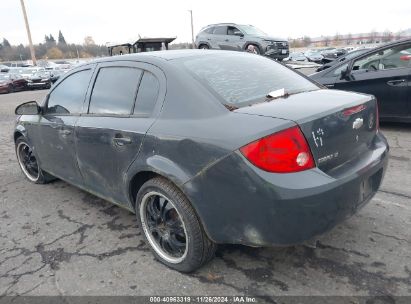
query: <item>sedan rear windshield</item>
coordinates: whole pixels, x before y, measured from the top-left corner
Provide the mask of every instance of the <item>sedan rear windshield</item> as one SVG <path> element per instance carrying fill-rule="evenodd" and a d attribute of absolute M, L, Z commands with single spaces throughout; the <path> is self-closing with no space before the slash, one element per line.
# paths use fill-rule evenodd
<path fill-rule="evenodd" d="M 286 67 L 272 60 L 262 56 L 240 53 L 227 53 L 229 54 L 207 55 L 201 57 L 187 58 L 184 62 L 185 68 L 199 81 L 213 92 L 220 100 L 224 104 L 232 105 L 236 107 L 240 107 L 264 101 L 269 93 L 274 91 L 283 89 L 288 94 L 292 94 L 320 89 L 317 85 Z"/>

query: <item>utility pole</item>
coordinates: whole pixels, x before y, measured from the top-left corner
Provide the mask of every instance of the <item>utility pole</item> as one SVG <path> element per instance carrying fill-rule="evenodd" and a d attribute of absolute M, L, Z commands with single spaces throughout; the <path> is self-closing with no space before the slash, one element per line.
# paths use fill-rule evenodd
<path fill-rule="evenodd" d="M 79 61 L 79 52 L 76 44 L 75 46 L 77 54 L 77 58 Z"/>
<path fill-rule="evenodd" d="M 35 53 L 32 41 L 30 29 L 29 25 L 26 11 L 24 3 L 24 0 L 20 0 L 24 18 L 25 22 L 26 29 L 28 37 L 29 42 L 29 46 L 32 60 L 34 66 L 38 65 L 37 64 L 36 60 Z"/>
<path fill-rule="evenodd" d="M 194 34 L 193 19 L 193 14 L 192 10 L 189 10 L 191 17 L 191 26 L 192 42 L 192 48 L 195 49 L 196 47 L 195 48 Z"/>

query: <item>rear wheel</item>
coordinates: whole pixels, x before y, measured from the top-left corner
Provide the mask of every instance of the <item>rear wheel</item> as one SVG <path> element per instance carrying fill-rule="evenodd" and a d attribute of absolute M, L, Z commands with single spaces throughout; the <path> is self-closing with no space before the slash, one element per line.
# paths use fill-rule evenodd
<path fill-rule="evenodd" d="M 137 195 L 136 204 L 136 214 L 146 238 L 156 259 L 169 267 L 182 272 L 190 272 L 195 270 L 203 265 L 213 257 L 217 246 L 207 237 L 197 216 L 190 203 L 183 193 L 173 184 L 165 178 L 157 177 L 146 182 L 141 188 Z"/>
<path fill-rule="evenodd" d="M 204 49 L 205 50 L 209 49 L 209 46 L 205 44 L 201 44 L 199 47 L 199 49 Z"/>
<path fill-rule="evenodd" d="M 14 88 L 13 85 L 10 84 L 8 87 L 7 93 L 11 93 L 14 92 Z"/>
<path fill-rule="evenodd" d="M 38 163 L 32 147 L 28 143 L 24 137 L 21 137 L 16 140 L 15 146 L 16 144 L 16 153 L 19 164 L 22 171 L 26 178 L 30 181 L 37 184 L 44 184 L 55 179 L 54 177 L 47 173 L 41 170 Z"/>

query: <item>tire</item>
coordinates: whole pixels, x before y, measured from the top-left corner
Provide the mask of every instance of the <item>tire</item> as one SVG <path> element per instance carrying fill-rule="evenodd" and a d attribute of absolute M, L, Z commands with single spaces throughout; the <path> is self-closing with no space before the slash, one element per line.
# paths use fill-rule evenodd
<path fill-rule="evenodd" d="M 260 50 L 259 46 L 258 46 L 254 44 L 249 44 L 248 46 L 247 44 L 246 51 L 252 53 L 259 55 L 261 54 L 261 50 Z M 249 49 L 251 46 L 253 50 Z"/>
<path fill-rule="evenodd" d="M 156 177 L 143 184 L 138 193 L 136 199 L 136 216 L 148 244 L 156 259 L 167 266 L 181 272 L 191 272 L 199 268 L 213 258 L 217 245 L 208 238 L 196 214 L 189 201 L 181 191 L 176 186 L 166 179 L 162 177 Z"/>
<path fill-rule="evenodd" d="M 15 147 L 16 154 L 18 162 L 23 173 L 26 178 L 31 182 L 37 184 L 45 184 L 51 181 L 57 179 L 49 174 L 41 170 L 37 162 L 37 160 L 32 148 L 28 143 L 26 139 L 22 136 L 16 140 Z"/>
<path fill-rule="evenodd" d="M 199 49 L 208 50 L 209 48 L 210 47 L 206 44 L 201 44 L 199 47 Z"/>
<path fill-rule="evenodd" d="M 10 84 L 8 87 L 7 93 L 13 93 L 14 91 L 14 89 L 12 85 Z"/>

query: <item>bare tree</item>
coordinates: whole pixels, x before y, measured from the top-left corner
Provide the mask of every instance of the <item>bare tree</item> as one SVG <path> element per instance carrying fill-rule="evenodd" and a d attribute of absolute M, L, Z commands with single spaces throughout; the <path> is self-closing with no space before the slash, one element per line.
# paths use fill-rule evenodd
<path fill-rule="evenodd" d="M 86 36 L 84 39 L 84 45 L 87 46 L 95 45 L 95 42 L 93 38 L 91 37 L 93 36 Z"/>
<path fill-rule="evenodd" d="M 303 46 L 305 47 L 307 47 L 312 44 L 310 43 L 312 42 L 310 37 L 308 36 L 304 36 L 303 39 Z"/>
<path fill-rule="evenodd" d="M 337 32 L 334 36 L 333 40 L 335 45 L 338 45 L 340 41 L 340 34 Z"/>
<path fill-rule="evenodd" d="M 370 43 L 374 43 L 376 42 L 377 32 L 373 29 L 369 34 L 369 38 L 368 42 Z"/>
<path fill-rule="evenodd" d="M 384 31 L 383 35 L 382 42 L 387 42 L 391 41 L 393 36 L 391 32 L 388 29 Z"/>
<path fill-rule="evenodd" d="M 351 45 L 352 43 L 352 34 L 350 33 L 348 33 L 346 37 L 346 43 L 347 45 Z"/>

